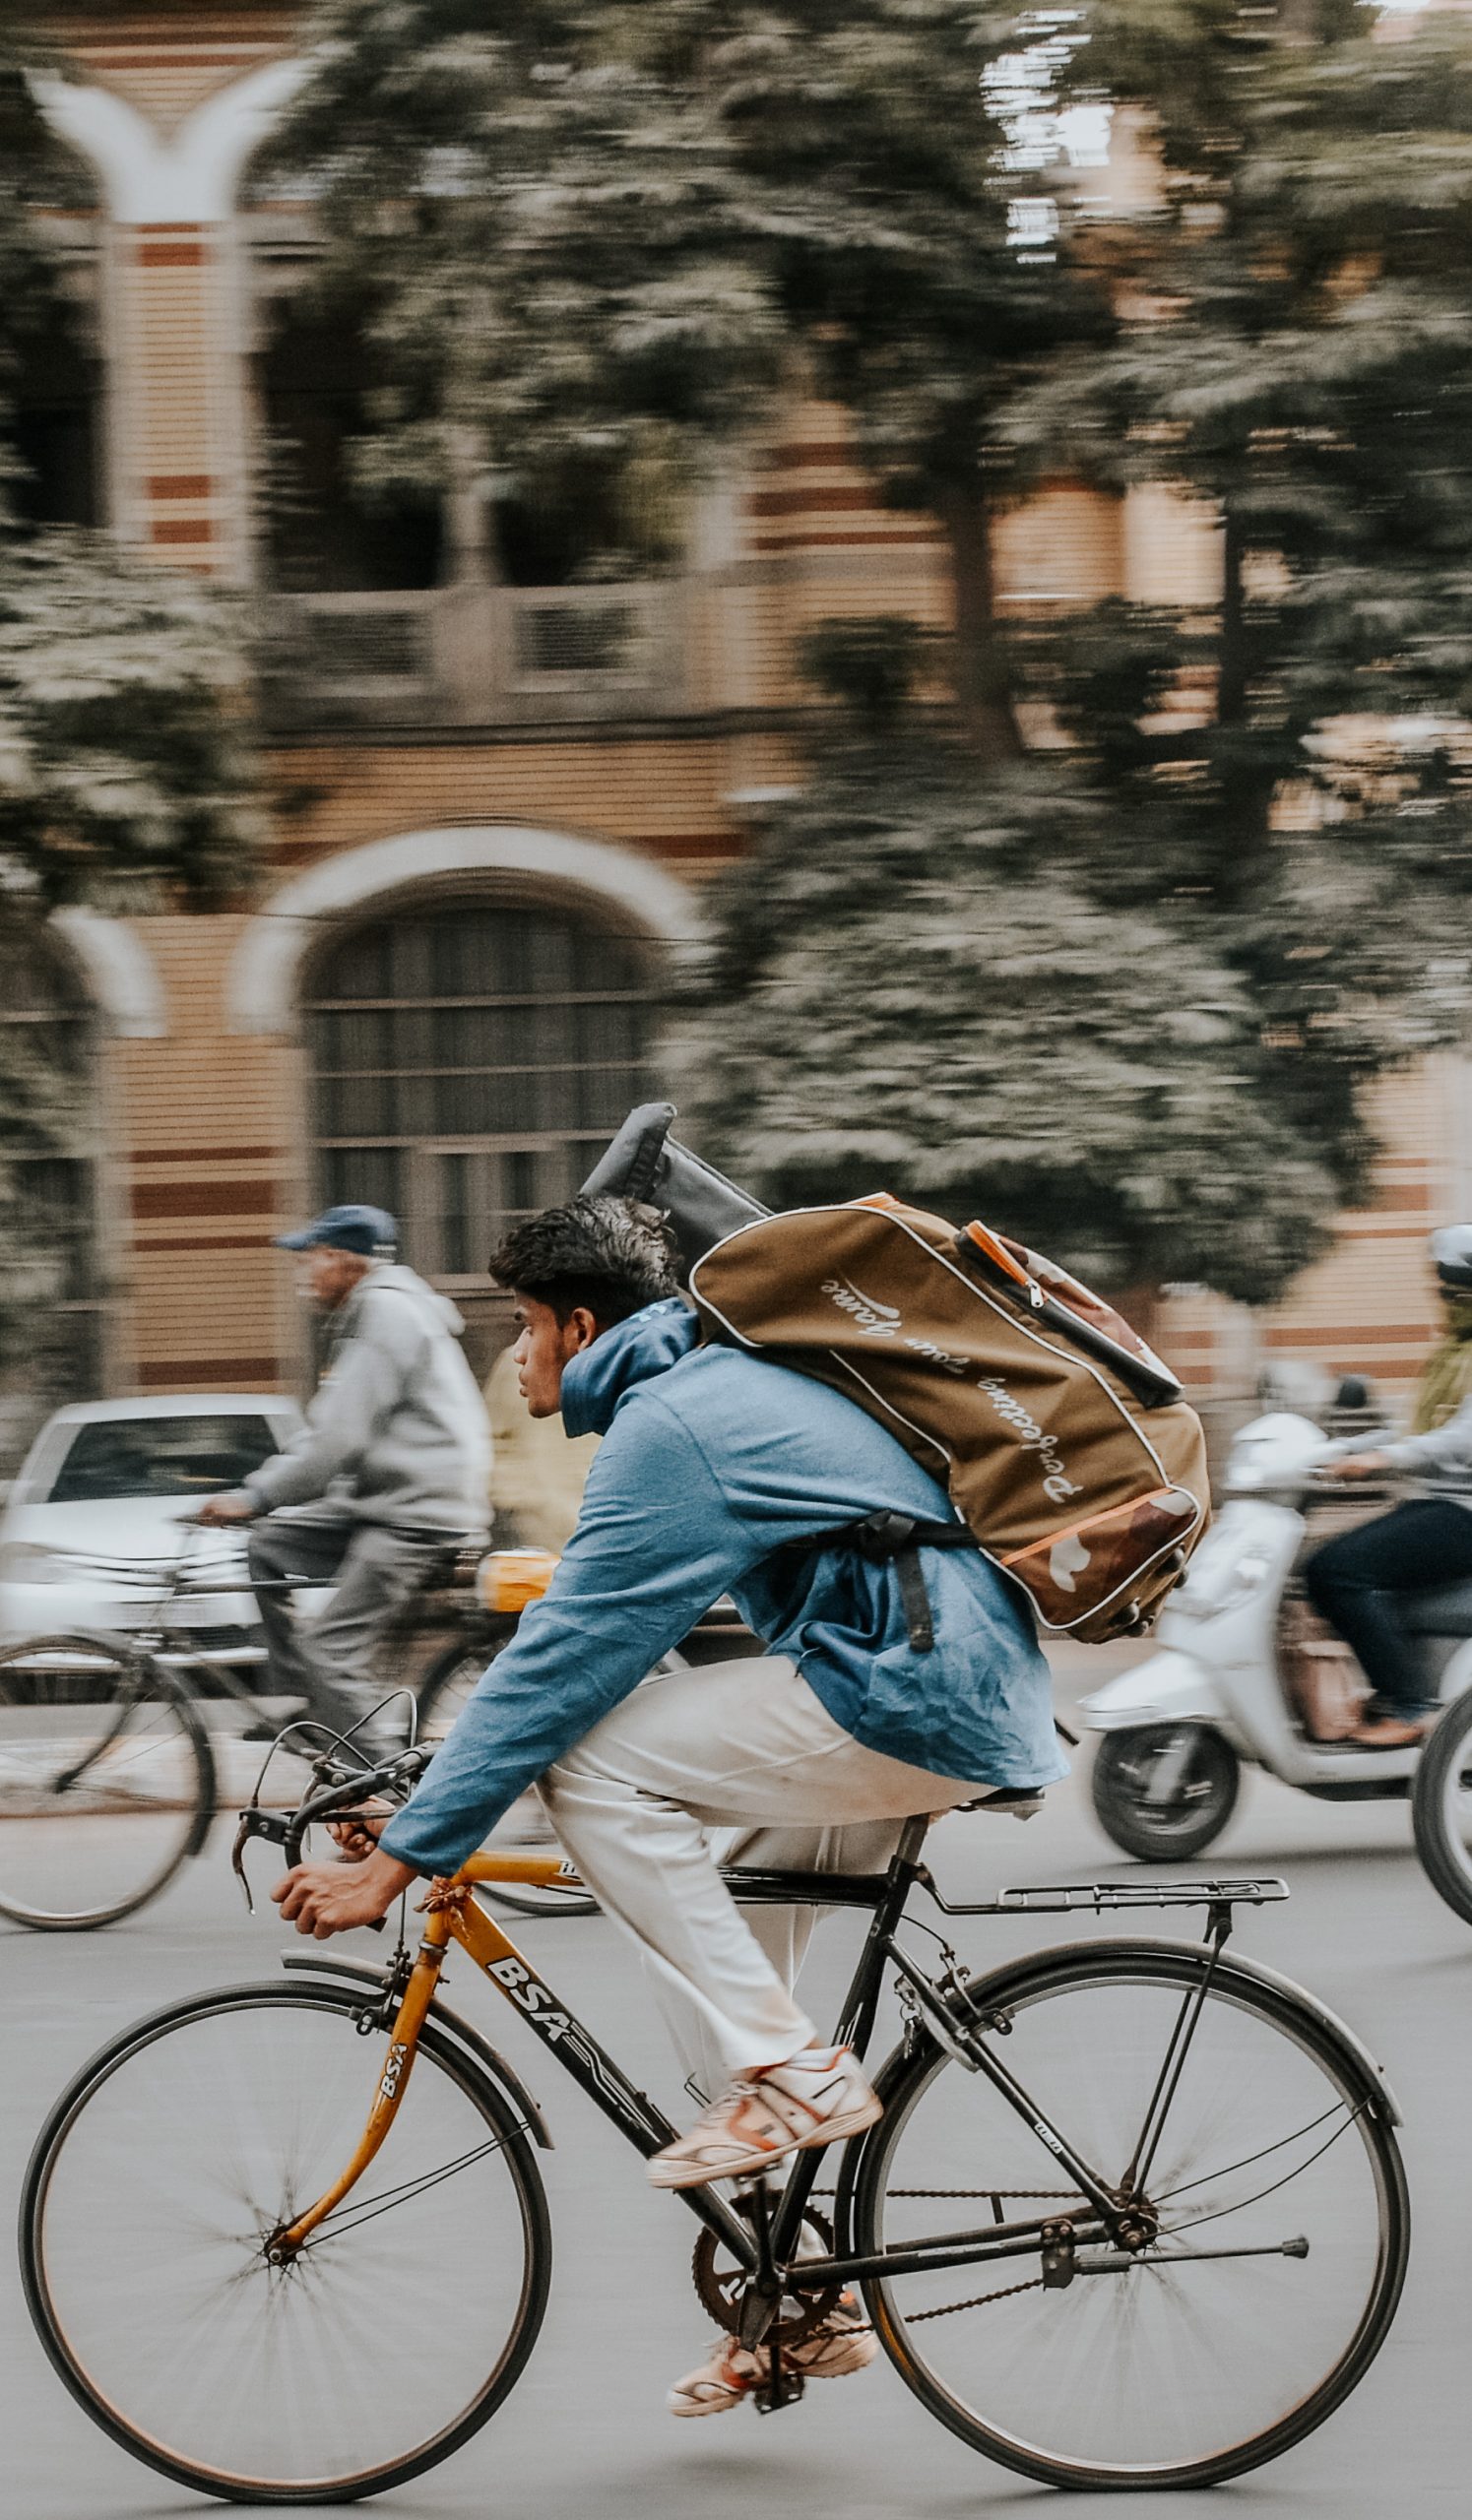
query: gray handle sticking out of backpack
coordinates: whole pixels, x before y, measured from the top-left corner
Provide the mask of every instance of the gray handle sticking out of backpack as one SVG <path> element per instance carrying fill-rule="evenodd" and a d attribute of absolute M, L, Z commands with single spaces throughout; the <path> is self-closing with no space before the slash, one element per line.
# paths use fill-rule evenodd
<path fill-rule="evenodd" d="M 687 1267 L 731 1233 L 772 1213 L 668 1134 L 676 1108 L 668 1102 L 651 1102 L 633 1109 L 582 1185 L 581 1195 L 610 1194 L 642 1200 L 666 1214 Z"/>

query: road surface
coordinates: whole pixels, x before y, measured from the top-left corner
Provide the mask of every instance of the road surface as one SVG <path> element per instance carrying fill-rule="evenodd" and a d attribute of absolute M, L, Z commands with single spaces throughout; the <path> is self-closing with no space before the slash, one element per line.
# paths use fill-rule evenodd
<path fill-rule="evenodd" d="M 707 2331 L 687 2280 L 689 2227 L 678 2207 L 646 2191 L 634 2159 L 485 1991 L 467 1984 L 463 1963 L 452 1994 L 508 2049 L 549 2110 L 559 2149 L 544 2157 L 556 2239 L 552 2307 L 530 2369 L 505 2407 L 458 2457 L 378 2506 L 402 2520 L 484 2520 L 531 2511 L 551 2520 L 744 2520 L 775 2512 L 814 2520 L 967 2520 L 1047 2508 L 1047 2493 L 981 2460 L 925 2416 L 886 2365 L 818 2387 L 777 2422 L 744 2407 L 696 2425 L 669 2420 L 661 2403 L 669 2381 L 698 2360 Z M 1472 2336 L 1467 2125 L 1472 2117 L 1472 1934 L 1440 1906 L 1415 1867 L 1403 1806 L 1318 1806 L 1256 1778 L 1214 1860 L 1288 1876 L 1289 1905 L 1243 1916 L 1241 1947 L 1304 1982 L 1354 2025 L 1381 2058 L 1402 2103 L 1415 2222 L 1411 2275 L 1392 2338 L 1359 2393 L 1306 2445 L 1213 2498 L 1217 2520 L 1376 2520 L 1395 2509 L 1429 2520 L 1467 2509 L 1465 2411 Z M 62 2080 L 116 2028 L 170 1996 L 273 1972 L 285 1938 L 271 1910 L 249 1921 L 227 1869 L 228 1828 L 221 1827 L 205 1857 L 146 1915 L 100 1935 L 35 1936 L 0 1925 L 7 2061 L 0 2083 L 0 2181 L 13 2200 L 34 2131 Z M 8 2520 L 167 2520 L 208 2506 L 130 2461 L 88 2423 L 53 2376 L 29 2327 L 8 2237 L 0 2268 L 0 2426 Z M 523 1927 L 535 1961 L 674 2115 L 686 2110 L 636 1965 L 602 1921 L 555 1920 Z M 1100 1836 L 1076 1779 L 1031 1823 L 955 1819 L 933 1841 L 936 1870 L 959 1895 L 983 1896 L 1001 1883 L 1114 1877 L 1130 1870 Z M 856 1925 L 840 1920 L 820 1935 L 803 1989 L 818 2018 L 835 2003 Z M 1058 1919 L 963 1927 L 957 1940 L 975 1962 L 1060 1938 Z M 1199 2495 L 1151 2495 L 1152 2520 L 1203 2511 Z M 1071 2497 L 1071 2514 L 1119 2514 L 1134 2497 Z M 106 2196 L 98 2197 L 97 2246 L 108 2247 Z"/>

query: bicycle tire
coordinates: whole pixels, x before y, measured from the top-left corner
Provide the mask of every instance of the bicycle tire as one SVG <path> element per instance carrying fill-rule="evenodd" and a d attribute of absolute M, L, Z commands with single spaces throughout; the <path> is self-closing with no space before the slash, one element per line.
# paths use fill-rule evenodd
<path fill-rule="evenodd" d="M 270 1982 L 212 1990 L 150 2015 L 114 2039 L 84 2066 L 54 2106 L 32 2151 L 23 2189 L 20 2222 L 22 2272 L 28 2308 L 44 2350 L 66 2388 L 102 2431 L 131 2455 L 173 2482 L 228 2501 L 292 2507 L 340 2504 L 407 2483 L 451 2456 L 489 2420 L 522 2373 L 540 2333 L 550 2283 L 551 2234 L 545 2193 L 520 2110 L 454 2036 L 430 2019 L 420 2033 L 415 2070 L 432 2063 L 493 2133 L 486 2147 L 507 2170 L 523 2237 L 524 2261 L 519 2297 L 506 2343 L 469 2403 L 429 2438 L 361 2470 L 305 2477 L 250 2477 L 185 2454 L 114 2403 L 66 2333 L 47 2257 L 47 2217 L 65 2152 L 89 2106 L 122 2070 L 160 2041 L 226 2014 L 275 2009 L 339 2016 L 359 2059 L 364 2112 L 374 2085 L 373 2049 L 355 2034 L 365 2000 L 362 1991 L 322 1980 L 294 1984 Z M 439 2316 L 424 2322 L 424 2351 L 432 2355 L 454 2310 L 436 2262 L 431 2279 L 439 2298 Z M 403 2369 L 403 2328 L 395 2328 L 393 2384 L 412 2409 L 419 2402 L 415 2382 Z M 112 2210 L 125 2192 L 131 2155 L 109 2147 Z M 349 2121 L 342 2128 L 341 2157 L 350 2156 L 361 2126 Z M 154 2236 L 156 2186 L 141 2209 Z M 400 2107 L 403 2117 L 416 2107 L 413 2083 Z M 281 2317 L 266 2298 L 264 2327 Z M 95 2278 L 83 2267 L 80 2298 Z M 172 2383 L 187 2356 L 170 2362 Z M 221 2288 L 239 2286 L 239 2269 Z M 166 2241 L 153 2236 L 155 2258 Z"/>
<path fill-rule="evenodd" d="M 417 1738 L 421 1739 L 448 1729 L 447 1715 L 450 1722 L 491 1662 L 515 1633 L 516 1621 L 508 1617 L 500 1628 L 455 1637 L 434 1656 L 425 1669 L 416 1690 Z"/>
<path fill-rule="evenodd" d="M 1080 2490 L 1154 2490 L 1213 2485 L 1251 2470 L 1289 2449 L 1323 2422 L 1363 2378 L 1389 2330 L 1401 2293 L 1409 2251 L 1409 2205 L 1403 2166 L 1385 2100 L 1335 2028 L 1293 1990 L 1224 1959 L 1218 1963 L 1212 1993 L 1288 2039 L 1352 2102 L 1377 2209 L 1376 2260 L 1361 2313 L 1346 2346 L 1320 2379 L 1276 2420 L 1202 2456 L 1120 2463 L 1054 2451 L 1020 2437 L 960 2399 L 933 2369 L 913 2332 L 918 2317 L 944 2320 L 947 2309 L 905 2310 L 894 2299 L 894 2281 L 871 2278 L 863 2288 L 877 2336 L 900 2376 L 928 2411 L 976 2450 L 1040 2484 Z M 1110 1983 L 1152 1984 L 1175 1994 L 1199 1982 L 1206 1955 L 1185 1946 L 1144 1943 L 1064 1946 L 969 1984 L 968 1997 L 982 2014 L 1000 2011 L 1015 2027 L 1019 2013 L 1072 1988 Z M 890 2177 L 912 2110 L 944 2074 L 956 2077 L 956 2089 L 980 2084 L 924 2030 L 888 2060 L 878 2083 L 886 2113 L 860 2142 L 842 2184 L 852 2196 L 856 2248 L 863 2254 L 885 2247 L 885 2199 Z M 1017 2274 L 1033 2280 L 1017 2288 L 1066 2302 L 1070 2292 L 1048 2293 L 1028 2260 L 1001 2265 L 998 2284 L 1011 2289 Z M 1003 2300 L 973 2262 L 967 2275 L 979 2278 L 983 2299 L 950 2305 L 958 2311 Z M 999 2366 L 1005 2340 L 992 2336 L 993 2368 Z M 1084 2297 L 1115 2278 L 1107 2274 L 1084 2284 Z M 1039 2146 L 1037 2160 L 1057 2174 L 1057 2166 Z M 1109 2384 L 1096 2370 L 1091 2377 L 1102 2398 Z M 1136 2292 L 1120 2326 L 1140 2307 Z"/>
<path fill-rule="evenodd" d="M 1426 1875 L 1443 1902 L 1465 1922 L 1472 1924 L 1472 1849 L 1463 1844 L 1452 1815 L 1452 1805 L 1469 1759 L 1468 1741 L 1472 1732 L 1472 1692 L 1471 1688 L 1451 1702 L 1438 1722 L 1416 1765 L 1412 1790 L 1412 1818 L 1416 1851 Z"/>
<path fill-rule="evenodd" d="M 74 1819 L 96 1806 L 96 1777 L 101 1760 L 87 1750 L 88 1710 L 96 1704 L 99 1718 L 95 1738 L 98 1751 L 114 1732 L 117 1702 L 142 1673 L 152 1700 L 167 1711 L 168 1725 L 150 1745 L 150 1755 L 167 1755 L 166 1730 L 176 1731 L 186 1773 L 175 1805 L 144 1797 L 148 1810 L 176 1807 L 188 1817 L 142 1878 L 124 1891 L 72 1908 L 48 1904 L 34 1887 L 29 1898 L 16 1888 L 27 1859 L 7 1851 L 7 1828 L 36 1821 L 37 1812 L 17 1810 L 15 1792 L 7 1793 L 6 1752 L 0 1748 L 0 1916 L 37 1931 L 88 1931 L 115 1923 L 149 1904 L 205 1845 L 216 1810 L 217 1775 L 208 1733 L 187 1688 L 155 1657 L 121 1637 L 79 1631 L 30 1639 L 0 1650 L 0 1717 L 8 1709 L 16 1718 L 48 1705 L 74 1708 L 74 1737 L 66 1744 L 69 1765 L 83 1765 L 66 1817 Z M 55 1851 L 64 1858 L 56 1867 L 58 1878 L 77 1876 L 80 1895 L 86 1852 L 74 1842 Z M 101 1664 L 112 1667 L 109 1694 L 79 1697 L 80 1666 L 95 1691 Z M 27 1697 L 20 1678 L 26 1672 L 53 1697 Z M 48 1674 L 46 1666 L 53 1658 L 58 1668 Z M 54 1828 L 56 1814 L 41 1823 Z"/>
<path fill-rule="evenodd" d="M 516 1621 L 507 1619 L 505 1634 L 480 1642 L 456 1640 L 430 1664 L 417 1694 L 418 1737 L 431 1736 L 450 1704 L 462 1703 L 494 1656 L 515 1631 Z M 588 1916 L 598 1914 L 597 1901 L 582 1887 L 561 1888 L 555 1885 L 490 1883 L 482 1886 L 482 1892 L 496 1907 L 525 1918 Z"/>

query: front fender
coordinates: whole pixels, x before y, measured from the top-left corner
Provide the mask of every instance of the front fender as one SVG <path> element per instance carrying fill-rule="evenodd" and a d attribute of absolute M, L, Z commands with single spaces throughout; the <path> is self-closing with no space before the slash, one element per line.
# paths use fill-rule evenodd
<path fill-rule="evenodd" d="M 545 2150 L 555 2148 L 541 2106 L 533 2099 L 516 2071 L 465 2018 L 446 2005 L 436 1993 L 430 2005 L 430 2017 L 469 2050 L 485 2075 L 497 2084 L 523 2117 L 539 2145 Z M 352 1981 L 382 1992 L 388 1980 L 386 1970 L 343 1957 L 288 1950 L 281 1953 L 282 1965 L 288 1970 Z"/>
<path fill-rule="evenodd" d="M 1168 1648 L 1120 1674 L 1079 1702 L 1078 1712 L 1087 1730 L 1102 1732 L 1128 1730 L 1155 1723 L 1192 1721 L 1223 1724 L 1229 1715 L 1212 1672 L 1190 1655 Z"/>

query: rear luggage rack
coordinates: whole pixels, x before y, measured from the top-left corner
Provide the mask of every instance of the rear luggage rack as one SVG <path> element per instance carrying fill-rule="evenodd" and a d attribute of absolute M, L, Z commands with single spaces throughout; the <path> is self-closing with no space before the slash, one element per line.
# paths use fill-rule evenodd
<path fill-rule="evenodd" d="M 1279 1877 L 1048 1885 L 1005 1888 L 994 1900 L 977 1903 L 953 1903 L 941 1897 L 927 1871 L 926 1884 L 943 1913 L 954 1916 L 998 1916 L 1199 1906 L 1221 1911 L 1237 1904 L 1260 1905 L 1282 1901 L 1289 1896 L 1288 1884 Z"/>

